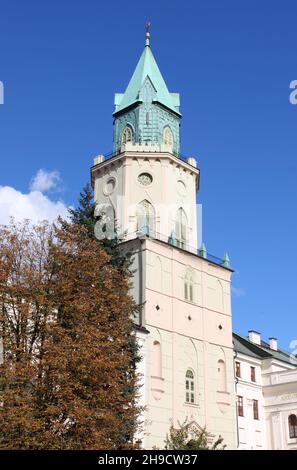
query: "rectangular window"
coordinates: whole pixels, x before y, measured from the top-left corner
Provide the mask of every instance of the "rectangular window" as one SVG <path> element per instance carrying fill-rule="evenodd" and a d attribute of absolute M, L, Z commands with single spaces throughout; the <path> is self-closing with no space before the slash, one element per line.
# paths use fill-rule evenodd
<path fill-rule="evenodd" d="M 239 377 L 240 379 L 241 375 L 241 363 L 239 362 L 235 362 L 235 371 L 236 377 Z"/>
<path fill-rule="evenodd" d="M 258 400 L 253 400 L 253 416 L 255 420 L 259 420 L 259 415 L 258 404 Z"/>
<path fill-rule="evenodd" d="M 188 285 L 187 280 L 184 284 L 184 296 L 185 300 L 188 300 Z"/>
<path fill-rule="evenodd" d="M 190 284 L 189 289 L 190 290 L 189 295 L 189 299 L 192 303 L 193 301 L 193 286 L 194 285 Z"/>
<path fill-rule="evenodd" d="M 252 382 L 256 382 L 255 369 L 255 367 L 251 366 L 250 371 L 251 369 L 251 380 Z"/>
<path fill-rule="evenodd" d="M 243 417 L 244 415 L 243 402 L 243 397 L 241 396 L 237 396 L 237 410 L 238 416 L 239 416 Z"/>

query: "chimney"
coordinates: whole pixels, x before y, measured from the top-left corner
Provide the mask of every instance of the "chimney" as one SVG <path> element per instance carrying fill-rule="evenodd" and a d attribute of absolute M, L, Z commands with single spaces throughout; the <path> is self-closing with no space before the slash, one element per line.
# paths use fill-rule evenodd
<path fill-rule="evenodd" d="M 272 337 L 270 338 L 269 339 L 269 343 L 270 349 L 274 350 L 275 351 L 279 350 L 278 349 L 278 343 L 277 338 Z"/>
<path fill-rule="evenodd" d="M 96 165 L 103 162 L 105 159 L 104 155 L 99 155 L 95 157 L 94 160 L 94 165 Z"/>
<path fill-rule="evenodd" d="M 249 333 L 249 341 L 257 345 L 261 345 L 261 333 L 258 332 L 253 330 L 249 330 L 248 335 Z"/>

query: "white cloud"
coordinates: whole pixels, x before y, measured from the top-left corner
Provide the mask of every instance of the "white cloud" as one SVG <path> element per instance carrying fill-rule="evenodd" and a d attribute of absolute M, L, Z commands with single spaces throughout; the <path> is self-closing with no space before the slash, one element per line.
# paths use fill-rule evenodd
<path fill-rule="evenodd" d="M 58 171 L 53 171 L 49 172 L 41 168 L 33 178 L 30 185 L 30 190 L 33 191 L 38 191 L 43 192 L 41 193 L 51 190 L 49 189 L 53 189 L 57 190 L 58 186 L 61 182 L 61 180 L 60 175 Z"/>
<path fill-rule="evenodd" d="M 236 297 L 242 297 L 246 295 L 246 291 L 244 289 L 240 288 L 238 288 L 231 286 L 231 290 L 232 292 L 235 296 Z"/>
<path fill-rule="evenodd" d="M 20 221 L 24 219 L 28 219 L 35 223 L 44 220 L 52 221 L 56 220 L 59 215 L 66 219 L 69 216 L 67 208 L 63 201 L 54 201 L 44 194 L 43 192 L 56 188 L 61 181 L 59 173 L 55 171 L 49 172 L 40 169 L 32 180 L 29 193 L 23 193 L 12 187 L 8 186 L 0 186 L 0 224 L 7 224 L 12 216 L 16 220 Z"/>

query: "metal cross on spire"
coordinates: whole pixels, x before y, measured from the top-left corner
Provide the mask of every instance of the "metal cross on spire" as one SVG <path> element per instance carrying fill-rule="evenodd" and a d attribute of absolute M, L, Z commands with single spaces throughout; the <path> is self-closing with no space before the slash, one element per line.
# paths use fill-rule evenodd
<path fill-rule="evenodd" d="M 145 27 L 146 29 L 146 36 L 145 34 L 146 40 L 146 46 L 149 46 L 150 44 L 150 31 L 151 23 L 149 19 L 146 23 Z"/>

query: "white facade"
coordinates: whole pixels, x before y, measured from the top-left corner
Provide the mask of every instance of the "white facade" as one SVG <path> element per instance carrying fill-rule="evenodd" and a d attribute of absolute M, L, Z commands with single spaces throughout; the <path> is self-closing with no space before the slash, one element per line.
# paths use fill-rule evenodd
<path fill-rule="evenodd" d="M 235 343 L 235 372 L 237 411 L 238 443 L 238 448 L 259 450 L 263 449 L 274 450 L 297 449 L 297 361 L 287 353 L 278 349 L 276 340 L 272 339 L 269 344 L 261 341 L 260 334 L 255 332 L 250 332 L 249 339 L 234 335 Z M 293 420 L 296 415 L 296 426 L 289 425 L 289 421 Z M 250 369 L 254 367 L 254 372 Z"/>
<path fill-rule="evenodd" d="M 277 450 L 297 450 L 297 367 L 275 372 L 264 372 L 264 388 L 263 386 L 265 409 L 265 415 L 267 426 L 267 448 Z M 290 433 L 289 417 L 296 416 L 295 432 Z"/>
<path fill-rule="evenodd" d="M 256 358 L 238 354 L 235 358 L 235 372 L 236 370 L 236 364 L 240 364 L 240 377 L 236 377 L 235 382 L 236 386 L 237 404 L 238 434 L 238 449 L 250 449 L 259 450 L 267 448 L 266 429 L 262 380 L 262 367 L 261 360 Z M 255 371 L 255 381 L 252 380 L 251 373 L 253 367 Z M 258 414 L 254 413 L 254 407 L 258 406 Z M 239 405 L 241 400 L 242 406 Z"/>

